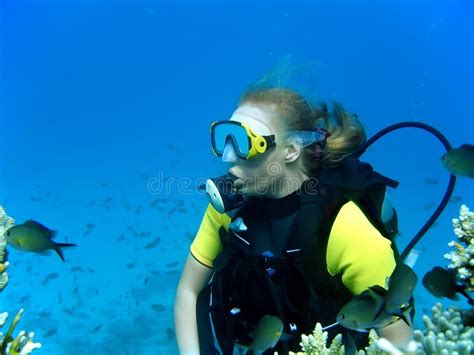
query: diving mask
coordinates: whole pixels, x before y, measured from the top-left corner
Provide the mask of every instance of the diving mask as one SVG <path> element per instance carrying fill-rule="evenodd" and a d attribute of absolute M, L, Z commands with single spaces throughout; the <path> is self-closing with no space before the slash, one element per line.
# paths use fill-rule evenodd
<path fill-rule="evenodd" d="M 298 145 L 302 148 L 306 147 L 314 143 L 324 146 L 328 137 L 330 136 L 329 132 L 323 128 L 316 128 L 310 131 L 292 131 L 288 132 L 287 137 L 288 140 Z"/>
<path fill-rule="evenodd" d="M 275 135 L 260 135 L 251 130 L 248 125 L 242 122 L 231 120 L 227 120 L 225 121 L 221 121 L 213 122 L 210 129 L 211 131 L 211 143 L 212 149 L 215 155 L 220 156 L 224 154 L 225 147 L 228 142 L 232 143 L 235 149 L 237 156 L 241 159 L 250 159 L 266 152 L 267 150 L 276 146 L 275 141 Z"/>

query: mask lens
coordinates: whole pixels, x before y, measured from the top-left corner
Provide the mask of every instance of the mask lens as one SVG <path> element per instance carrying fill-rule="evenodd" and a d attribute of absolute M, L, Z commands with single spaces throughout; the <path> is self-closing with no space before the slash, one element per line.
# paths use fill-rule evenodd
<path fill-rule="evenodd" d="M 211 133 L 212 135 L 211 137 L 214 150 L 219 157 L 223 154 L 226 143 L 230 140 L 234 145 L 236 151 L 240 158 L 246 158 L 249 152 L 249 140 L 245 128 L 238 124 L 230 122 L 224 122 L 226 123 L 218 124 L 214 125 Z"/>

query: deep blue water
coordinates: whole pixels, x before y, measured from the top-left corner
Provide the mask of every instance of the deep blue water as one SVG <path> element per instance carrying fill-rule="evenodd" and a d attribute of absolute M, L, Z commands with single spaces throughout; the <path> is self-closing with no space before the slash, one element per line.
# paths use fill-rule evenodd
<path fill-rule="evenodd" d="M 26 310 L 18 329 L 34 330 L 45 354 L 85 354 L 98 353 L 155 354 L 176 352 L 172 319 L 173 294 L 193 235 L 198 227 L 207 203 L 206 197 L 192 188 L 197 179 L 216 175 L 225 169 L 220 161 L 212 156 L 209 145 L 209 123 L 230 117 L 241 91 L 268 71 L 280 57 L 290 54 L 311 63 L 311 93 L 315 99 L 337 99 L 363 120 L 369 136 L 388 125 L 410 119 L 427 123 L 442 131 L 454 146 L 473 141 L 474 124 L 473 31 L 473 1 L 256 1 L 209 2 L 103 1 L 41 1 L 1 0 L 0 7 L 0 203 L 18 223 L 33 218 L 60 232 L 56 240 L 78 243 L 78 248 L 66 250 L 66 264 L 55 255 L 36 255 L 10 250 L 10 284 L 0 295 L 0 311 L 16 312 L 20 306 Z M 444 149 L 434 138 L 419 130 L 403 130 L 386 137 L 364 156 L 378 171 L 402 182 L 391 196 L 399 214 L 402 234 L 397 241 L 402 249 L 433 211 L 433 204 L 440 200 L 449 176 L 439 162 Z M 416 248 L 422 252 L 414 269 L 421 276 L 435 265 L 446 265 L 447 242 L 455 238 L 450 224 L 463 202 L 474 209 L 473 181 L 460 178 L 454 193 L 456 197 Z M 419 283 L 416 290 L 418 327 L 422 313 L 436 301 Z M 170 190 L 157 193 L 155 181 L 164 179 L 169 182 Z M 190 182 L 178 191 L 177 180 Z M 435 179 L 438 184 L 427 184 L 424 179 Z"/>

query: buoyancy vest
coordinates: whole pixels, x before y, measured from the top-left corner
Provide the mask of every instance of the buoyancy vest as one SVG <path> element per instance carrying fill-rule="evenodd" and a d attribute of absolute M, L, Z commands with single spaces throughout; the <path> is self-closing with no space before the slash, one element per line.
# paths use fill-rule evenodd
<path fill-rule="evenodd" d="M 395 188 L 399 183 L 375 172 L 370 165 L 351 157 L 338 167 L 324 169 L 318 178 L 311 178 L 303 183 L 299 190 L 281 199 L 250 198 L 232 219 L 242 218 L 247 228 L 244 232 L 221 228 L 220 234 L 223 250 L 214 262 L 215 271 L 209 284 L 210 314 L 215 334 L 223 354 L 231 354 L 235 342 L 246 346 L 252 343 L 252 332 L 263 315 L 274 315 L 282 320 L 285 334 L 289 335 L 289 340 L 280 342 L 275 350 L 282 352 L 299 350 L 300 334 L 311 334 L 317 321 L 324 326 L 335 322 L 336 316 L 341 307 L 350 300 L 353 295 L 342 282 L 341 275 L 330 275 L 326 263 L 326 254 L 329 235 L 336 216 L 343 205 L 350 201 L 354 202 L 384 237 L 392 239 L 393 235 L 386 228 L 380 217 L 382 205 L 387 186 Z M 342 329 L 336 327 L 328 330 L 330 339 Z M 392 242 L 396 258 L 399 253 Z"/>

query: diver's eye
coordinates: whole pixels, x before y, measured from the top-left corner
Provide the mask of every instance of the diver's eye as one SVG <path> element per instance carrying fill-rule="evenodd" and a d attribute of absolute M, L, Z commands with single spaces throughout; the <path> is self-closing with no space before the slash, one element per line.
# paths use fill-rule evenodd
<path fill-rule="evenodd" d="M 10 236 L 10 231 L 8 231 L 7 234 L 7 236 Z"/>
<path fill-rule="evenodd" d="M 342 318 L 343 319 L 345 319 L 345 315 L 343 313 Z"/>

